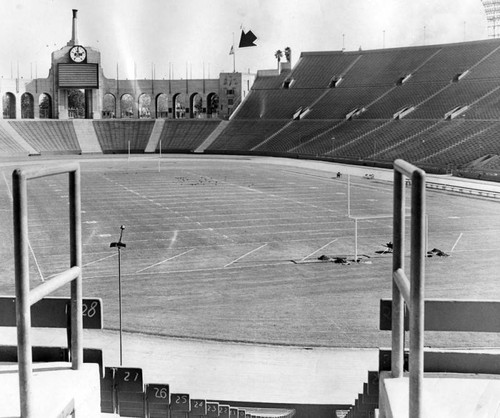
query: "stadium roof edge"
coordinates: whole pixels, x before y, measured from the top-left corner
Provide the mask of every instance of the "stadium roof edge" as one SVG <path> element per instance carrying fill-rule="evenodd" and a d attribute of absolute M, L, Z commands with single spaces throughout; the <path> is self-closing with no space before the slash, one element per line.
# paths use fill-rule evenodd
<path fill-rule="evenodd" d="M 370 49 L 364 50 L 359 51 L 359 50 L 344 51 L 340 50 L 332 51 L 311 51 L 301 52 L 300 57 L 306 56 L 321 55 L 353 54 L 366 53 L 374 53 L 384 51 L 406 50 L 409 49 L 419 49 L 432 48 L 447 47 L 465 45 L 463 46 L 484 43 L 498 43 L 500 46 L 500 38 L 493 38 L 491 39 L 487 39 L 453 43 L 437 44 L 420 45 L 412 46 L 405 46 L 389 48 Z"/>

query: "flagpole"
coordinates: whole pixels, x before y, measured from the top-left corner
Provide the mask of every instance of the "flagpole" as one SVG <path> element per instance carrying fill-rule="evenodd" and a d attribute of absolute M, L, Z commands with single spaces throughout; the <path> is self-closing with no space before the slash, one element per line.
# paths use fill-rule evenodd
<path fill-rule="evenodd" d="M 235 46 L 234 38 L 235 40 L 234 35 L 234 31 L 233 34 L 233 73 L 237 72 L 235 70 L 235 51 L 234 44 Z"/>

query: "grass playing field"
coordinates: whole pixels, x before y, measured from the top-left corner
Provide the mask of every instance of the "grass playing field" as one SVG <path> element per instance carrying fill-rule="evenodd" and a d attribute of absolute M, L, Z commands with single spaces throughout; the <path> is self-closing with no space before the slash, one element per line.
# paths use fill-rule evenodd
<path fill-rule="evenodd" d="M 109 243 L 119 240 L 120 224 L 125 226 L 123 241 L 128 246 L 121 253 L 123 324 L 124 330 L 172 336 L 310 346 L 355 347 L 389 346 L 389 335 L 378 330 L 379 298 L 391 296 L 391 254 L 377 254 L 392 237 L 392 218 L 358 221 L 358 252 L 363 262 L 346 265 L 318 261 L 321 255 L 354 257 L 354 221 L 347 217 L 347 176 L 337 179 L 333 173 L 276 164 L 257 163 L 250 158 L 188 157 L 170 156 L 158 161 L 150 158 L 105 158 L 81 161 L 84 283 L 84 296 L 103 298 L 105 328 L 118 329 L 118 256 Z M 499 202 L 428 190 L 429 249 L 439 248 L 452 256 L 427 258 L 426 297 L 500 299 L 500 219 Z M 29 182 L 30 269 L 33 286 L 68 267 L 67 176 L 54 176 Z M 390 215 L 392 211 L 392 185 L 388 182 L 350 176 L 350 213 L 354 216 Z M 1 196 L 0 294 L 14 295 L 12 237 L 11 168 L 4 168 L 0 189 Z M 426 344 L 434 346 L 500 346 L 499 335 L 449 335 L 426 333 Z M 69 295 L 69 290 L 57 294 Z"/>

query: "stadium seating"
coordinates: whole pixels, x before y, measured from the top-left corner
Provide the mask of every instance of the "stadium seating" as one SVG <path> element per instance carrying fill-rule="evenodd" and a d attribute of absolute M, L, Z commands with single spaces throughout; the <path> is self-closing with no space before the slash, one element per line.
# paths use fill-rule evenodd
<path fill-rule="evenodd" d="M 9 123 L 19 134 L 25 141 L 41 154 L 79 154 L 81 151 L 73 125 L 71 121 L 55 120 L 45 120 L 43 121 L 9 121 Z"/>
<path fill-rule="evenodd" d="M 440 172 L 470 168 L 473 161 L 487 155 L 500 155 L 500 143 L 494 139 L 500 125 L 500 78 L 496 69 L 500 60 L 500 40 L 493 39 L 481 41 L 365 51 L 304 52 L 294 69 L 260 71 L 252 88 L 228 121 L 191 119 L 187 120 L 163 120 L 153 133 L 155 120 L 95 120 L 91 122 L 103 153 L 150 152 L 160 152 L 191 152 L 257 154 L 313 158 L 385 165 L 397 158 L 404 158 L 411 162 L 425 165 L 426 169 Z M 83 153 L 72 121 L 6 121 L 26 142 L 12 138 L 12 133 L 0 126 L 0 156 L 54 153 Z"/>
<path fill-rule="evenodd" d="M 211 416 L 215 417 L 254 418 L 258 417 L 273 418 L 291 418 L 296 414 L 294 409 L 268 407 L 266 408 L 252 406 L 251 403 L 244 407 L 239 405 L 235 407 L 226 402 L 201 399 L 192 399 L 189 393 L 172 393 L 170 385 L 166 383 L 147 383 L 143 381 L 142 369 L 125 367 L 106 367 L 101 382 L 101 410 L 105 413 L 115 413 L 123 417 L 134 417 L 163 418 L 169 414 L 173 416 L 192 417 Z"/>
<path fill-rule="evenodd" d="M 4 157 L 8 157 L 18 155 L 27 155 L 26 150 L 15 141 L 2 125 L 0 125 L 0 156 Z"/>
<path fill-rule="evenodd" d="M 158 150 L 161 144 L 162 152 L 182 151 L 186 151 L 190 152 L 196 149 L 213 131 L 219 124 L 220 120 L 210 119 L 202 119 L 198 120 L 166 120 L 160 135 L 160 141 L 157 146 Z"/>
<path fill-rule="evenodd" d="M 247 152 L 288 156 L 321 157 L 328 159 L 347 159 L 352 162 L 367 160 L 384 164 L 400 157 L 439 170 L 463 167 L 486 153 L 500 155 L 500 145 L 490 140 L 499 127 L 496 123 L 500 117 L 500 79 L 495 69 L 500 57 L 500 43 L 497 39 L 464 43 L 350 52 L 304 52 L 295 68 L 285 78 L 293 81 L 288 88 L 283 88 L 284 74 L 258 76 L 254 86 L 230 121 L 228 126 L 209 148 L 210 152 Z M 475 142 L 481 145 L 473 149 L 469 146 Z"/>
<path fill-rule="evenodd" d="M 346 76 L 341 86 L 370 86 L 387 85 L 391 86 L 397 83 L 399 79 L 413 72 L 432 55 L 437 47 L 420 47 L 416 48 L 400 48 L 368 51 L 362 52 L 361 57 L 352 68 Z"/>
<path fill-rule="evenodd" d="M 126 153 L 130 149 L 130 153 L 143 153 L 146 147 L 154 126 L 154 120 L 100 120 L 98 121 L 93 121 L 94 128 L 96 132 L 98 140 L 104 153 Z"/>
<path fill-rule="evenodd" d="M 241 119 L 286 119 L 291 120 L 293 116 L 299 108 L 304 108 L 308 107 L 321 95 L 322 91 L 313 89 L 299 89 L 292 88 L 288 89 L 260 90 L 252 90 L 245 100 L 244 105 L 237 110 L 234 118 Z"/>
<path fill-rule="evenodd" d="M 245 152 L 255 147 L 271 135 L 283 127 L 288 122 L 285 120 L 236 120 L 229 123 L 226 128 L 207 149 L 207 151 L 236 151 Z"/>
<path fill-rule="evenodd" d="M 290 76 L 294 80 L 293 89 L 324 89 L 328 87 L 333 77 L 340 77 L 348 73 L 350 67 L 360 58 L 360 54 L 353 53 L 347 54 L 340 52 L 306 52 L 302 54 L 300 59 Z"/>

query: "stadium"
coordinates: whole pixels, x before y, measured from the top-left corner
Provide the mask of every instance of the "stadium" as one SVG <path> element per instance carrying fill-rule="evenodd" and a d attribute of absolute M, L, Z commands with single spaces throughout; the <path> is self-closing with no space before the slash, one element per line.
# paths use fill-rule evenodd
<path fill-rule="evenodd" d="M 302 52 L 297 63 L 278 61 L 278 68 L 255 73 L 221 72 L 217 78 L 122 79 L 105 77 L 98 49 L 78 41 L 79 14 L 75 9 L 67 23 L 71 41 L 52 53 L 48 78 L 1 78 L 2 112 L 0 127 L 2 232 L 0 298 L 1 417 L 96 416 L 159 417 L 364 417 L 497 416 L 499 409 L 500 288 L 495 278 L 500 270 L 499 240 L 500 107 L 500 39 L 365 50 Z"/>

